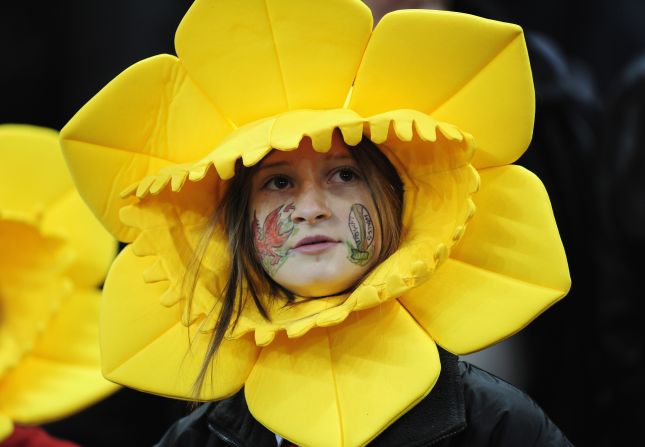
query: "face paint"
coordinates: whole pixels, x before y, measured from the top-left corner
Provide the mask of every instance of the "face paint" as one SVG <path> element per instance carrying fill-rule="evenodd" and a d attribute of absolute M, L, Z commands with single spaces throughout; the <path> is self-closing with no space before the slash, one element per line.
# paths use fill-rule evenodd
<path fill-rule="evenodd" d="M 291 219 L 291 215 L 295 208 L 293 203 L 286 205 L 281 205 L 269 213 L 266 217 L 261 228 L 254 210 L 253 226 L 252 228 L 256 251 L 258 257 L 266 271 L 271 275 L 275 274 L 282 266 L 287 258 L 288 254 L 288 249 L 285 244 L 291 235 L 295 235 L 294 225 Z"/>
<path fill-rule="evenodd" d="M 348 258 L 350 262 L 362 266 L 367 264 L 371 260 L 374 250 L 373 244 L 374 238 L 374 228 L 372 219 L 366 207 L 361 204 L 357 203 L 351 206 L 348 221 L 348 225 L 354 241 L 355 247 L 348 242 Z"/>
<path fill-rule="evenodd" d="M 276 283 L 298 296 L 312 298 L 331 296 L 349 290 L 368 272 L 377 259 L 381 244 L 381 238 L 378 223 L 372 219 L 376 212 L 370 190 L 355 159 L 351 156 L 340 135 L 334 134 L 330 151 L 321 153 L 314 150 L 309 139 L 303 139 L 297 151 L 273 151 L 261 162 L 252 179 L 252 191 L 249 203 L 249 224 L 253 230 L 255 255 L 262 266 L 262 270 Z"/>

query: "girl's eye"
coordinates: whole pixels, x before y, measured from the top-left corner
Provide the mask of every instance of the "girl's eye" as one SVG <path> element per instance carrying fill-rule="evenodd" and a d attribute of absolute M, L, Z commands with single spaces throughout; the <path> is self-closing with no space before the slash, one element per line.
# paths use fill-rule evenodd
<path fill-rule="evenodd" d="M 272 190 L 283 190 L 291 186 L 291 181 L 288 177 L 282 176 L 274 176 L 265 183 L 264 188 Z"/>
<path fill-rule="evenodd" d="M 345 183 L 349 183 L 355 181 L 359 179 L 359 175 L 352 169 L 348 168 L 341 168 L 332 174 L 331 181 L 336 182 Z"/>

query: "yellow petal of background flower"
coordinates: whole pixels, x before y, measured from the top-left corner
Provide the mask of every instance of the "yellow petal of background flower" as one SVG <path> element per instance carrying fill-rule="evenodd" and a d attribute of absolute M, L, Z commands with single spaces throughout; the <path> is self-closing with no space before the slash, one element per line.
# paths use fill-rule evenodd
<path fill-rule="evenodd" d="M 192 387 L 197 376 L 210 335 L 194 330 L 189 334 L 187 328 L 180 324 L 182 306 L 165 307 L 159 304 L 159 296 L 167 287 L 165 283 L 144 284 L 142 274 L 155 259 L 136 257 L 127 246 L 120 254 L 110 270 L 104 288 L 101 322 L 101 333 L 107 335 L 101 339 L 104 373 L 107 378 L 134 388 L 153 393 L 185 398 L 192 395 Z M 223 398 L 236 392 L 241 388 L 255 361 L 259 351 L 251 337 L 243 337 L 239 339 L 224 342 L 207 377 L 213 377 L 213 384 L 207 380 L 205 388 L 199 397 L 205 400 Z"/>
<path fill-rule="evenodd" d="M 65 297 L 70 293 L 72 285 L 63 275 L 72 261 L 71 253 L 60 239 L 42 235 L 38 228 L 30 223 L 2 218 L 0 213 L 0 292 L 0 381 L 6 372 L 20 363 L 24 354 L 32 349 L 37 339 L 43 332 Z"/>
<path fill-rule="evenodd" d="M 9 418 L 2 414 L 0 414 L 0 442 L 1 442 L 5 439 L 12 433 L 13 429 L 13 424 L 11 420 Z"/>
<path fill-rule="evenodd" d="M 105 87 L 74 116 L 61 132 L 61 141 L 68 164 L 81 194 L 92 210 L 109 230 L 120 240 L 131 241 L 136 233 L 119 222 L 118 209 L 134 200 L 120 198 L 121 191 L 149 174 L 156 173 L 162 168 L 174 164 L 198 159 L 207 153 L 232 129 L 231 125 L 204 96 L 175 57 L 168 55 L 159 55 L 140 62 L 127 69 Z"/>
<path fill-rule="evenodd" d="M 193 78 L 230 119 L 239 125 L 288 110 L 303 108 L 342 108 L 372 30 L 372 18 L 369 9 L 359 0 L 311 0 L 303 1 L 281 0 L 235 0 L 207 1 L 197 0 L 188 12 L 178 28 L 175 41 L 177 53 Z"/>
<path fill-rule="evenodd" d="M 67 273 L 78 285 L 95 286 L 102 281 L 115 254 L 116 242 L 102 227 L 83 202 L 76 191 L 61 151 L 57 132 L 49 129 L 25 125 L 1 125 L 0 130 L 0 209 L 24 214 L 24 218 L 32 218 L 44 233 L 60 237 L 66 241 L 68 248 L 75 249 L 76 261 Z M 25 247 L 19 250 L 25 253 Z"/>
<path fill-rule="evenodd" d="M 349 106 L 364 116 L 380 113 L 393 109 L 407 108 L 419 110 L 439 120 L 448 122 L 473 135 L 479 146 L 472 163 L 478 168 L 512 163 L 523 153 L 531 139 L 534 113 L 534 94 L 529 62 L 521 28 L 512 24 L 497 22 L 473 16 L 441 11 L 399 11 L 385 16 L 375 29 L 357 76 Z"/>
<path fill-rule="evenodd" d="M 438 377 L 440 366 L 436 345 L 399 303 L 395 300 L 376 308 L 354 313 L 344 322 L 337 326 L 313 329 L 305 338 L 288 339 L 281 333 L 272 344 L 264 349 L 247 381 L 245 392 L 250 411 L 263 425 L 300 446 L 354 446 L 365 445 L 405 412 L 429 393 Z"/>
<path fill-rule="evenodd" d="M 104 279 L 110 265 L 116 254 L 117 244 L 115 240 L 105 229 L 88 208 L 76 191 L 72 189 L 52 206 L 48 210 L 43 219 L 43 230 L 49 233 L 64 235 L 68 246 L 74 250 L 76 255 L 75 261 L 70 267 L 67 274 L 78 286 L 90 287 L 99 285 Z"/>
<path fill-rule="evenodd" d="M 74 187 L 58 145 L 58 134 L 53 130 L 25 125 L 0 125 L 0 209 L 20 212 L 30 216 L 40 213 L 53 204 L 62 196 L 71 191 Z"/>
<path fill-rule="evenodd" d="M 105 379 L 100 374 L 100 360 L 97 323 L 100 301 L 100 292 L 96 290 L 82 290 L 74 293 L 64 300 L 46 330 L 46 336 L 40 337 L 33 350 L 26 355 L 19 364 L 5 375 L 0 382 L 0 412 L 8 415 L 15 421 L 27 424 L 41 423 L 68 415 L 93 403 L 119 388 Z"/>
<path fill-rule="evenodd" d="M 457 354 L 464 354 L 484 348 L 517 332 L 568 292 L 570 280 L 566 259 L 546 191 L 538 178 L 519 165 L 481 170 L 481 191 L 473 197 L 478 208 L 462 239 L 454 248 L 450 258 L 435 273 L 429 281 L 407 293 L 401 302 L 440 345 Z"/>

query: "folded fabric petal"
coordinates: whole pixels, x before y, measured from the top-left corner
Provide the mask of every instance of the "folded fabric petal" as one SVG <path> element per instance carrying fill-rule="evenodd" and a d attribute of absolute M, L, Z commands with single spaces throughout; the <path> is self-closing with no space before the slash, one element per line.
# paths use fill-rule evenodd
<path fill-rule="evenodd" d="M 246 398 L 252 414 L 271 430 L 299 445 L 354 446 L 365 445 L 401 415 L 427 395 L 439 376 L 440 366 L 437 348 L 433 341 L 398 302 L 394 300 L 372 309 L 355 313 L 344 322 L 336 326 L 312 330 L 306 338 L 290 339 L 280 335 L 270 346 L 263 349 L 245 387 Z"/>
<path fill-rule="evenodd" d="M 207 382 L 198 397 L 193 391 L 193 386 L 198 374 L 209 339 L 208 335 L 196 330 L 189 332 L 188 328 L 181 324 L 181 311 L 179 307 L 167 308 L 159 305 L 159 294 L 164 285 L 145 283 L 140 275 L 131 272 L 141 272 L 149 267 L 151 259 L 135 256 L 127 246 L 119 255 L 109 272 L 104 291 L 101 319 L 101 341 L 104 375 L 109 379 L 132 387 L 154 393 L 181 398 L 197 398 L 205 400 L 219 399 L 233 394 L 241 388 L 254 363 L 259 351 L 251 339 L 245 337 L 223 342 L 216 358 L 207 372 Z"/>
<path fill-rule="evenodd" d="M 64 298 L 59 308 L 47 326 L 46 336 L 39 337 L 32 350 L 21 359 L 20 363 L 3 376 L 0 382 L 0 393 L 3 397 L 0 403 L 0 413 L 8 414 L 15 421 L 25 424 L 39 424 L 63 417 L 88 406 L 116 390 L 118 386 L 105 380 L 100 373 L 100 356 L 98 347 L 98 327 L 96 323 L 98 317 L 100 291 L 90 289 L 76 292 Z"/>
<path fill-rule="evenodd" d="M 523 168 L 515 165 L 481 170 L 482 189 L 474 198 L 478 209 L 462 239 L 454 248 L 447 262 L 435 272 L 432 280 L 409 292 L 400 300 L 441 346 L 457 354 L 466 354 L 486 347 L 517 332 L 567 293 L 570 287 L 570 279 L 565 256 L 546 192 L 538 178 Z"/>
<path fill-rule="evenodd" d="M 11 419 L 0 413 L 0 442 L 1 442 L 7 438 L 12 433 L 13 429 L 13 424 L 11 420 Z"/>
<path fill-rule="evenodd" d="M 339 0 L 296 2 L 288 0 L 247 0 L 243 2 L 197 2 L 188 12 L 178 28 L 175 41 L 177 53 L 190 74 L 222 112 L 238 126 L 262 118 L 290 110 L 304 108 L 335 108 L 343 106 L 372 30 L 372 18 L 369 10 L 362 2 Z"/>
<path fill-rule="evenodd" d="M 522 30 L 519 26 L 451 12 L 410 10 L 394 12 L 385 16 L 375 29 L 358 72 L 349 107 L 364 115 L 376 114 L 392 109 L 407 108 L 419 110 L 439 120 L 448 122 L 475 136 L 479 147 L 472 164 L 478 168 L 503 165 L 514 162 L 525 150 L 532 136 L 534 109 L 534 96 L 530 67 Z"/>
<path fill-rule="evenodd" d="M 3 219 L 0 213 L 0 244 L 3 248 L 0 255 L 0 378 L 8 371 L 16 367 L 22 360 L 25 354 L 33 348 L 37 340 L 47 328 L 50 321 L 72 289 L 72 283 L 63 275 L 72 261 L 73 255 L 60 239 L 43 235 L 38 228 L 29 223 L 12 219 Z"/>
<path fill-rule="evenodd" d="M 113 237 L 107 232 L 85 204 L 75 190 L 70 191 L 49 208 L 43 217 L 42 228 L 47 233 L 58 234 L 64 237 L 68 247 L 74 251 L 76 258 L 68 270 L 67 275 L 77 286 L 92 287 L 101 283 L 104 279 L 110 265 L 116 254 L 117 244 Z"/>
<path fill-rule="evenodd" d="M 160 55 L 137 63 L 112 81 L 72 118 L 61 132 L 64 152 L 75 182 L 87 204 L 113 235 L 124 241 L 131 241 L 135 235 L 132 229 L 124 228 L 118 218 L 118 209 L 134 200 L 124 200 L 119 195 L 122 190 L 136 181 L 167 166 L 196 159 L 208 153 L 231 129 L 231 125 L 208 100 L 189 76 L 177 58 L 169 55 Z"/>
<path fill-rule="evenodd" d="M 67 168 L 58 146 L 58 135 L 54 130 L 25 125 L 5 124 L 0 126 L 0 195 L 0 210 L 7 211 L 19 212 L 28 217 L 37 217 L 41 213 L 74 188 L 71 178 L 66 174 Z"/>
<path fill-rule="evenodd" d="M 44 234 L 60 238 L 74 252 L 75 260 L 67 273 L 77 284 L 88 286 L 98 285 L 102 281 L 115 254 L 116 244 L 114 240 L 102 227 L 83 202 L 73 184 L 59 146 L 58 136 L 55 131 L 34 126 L 13 124 L 0 126 L 0 213 L 6 217 L 10 214 L 16 219 L 31 223 Z M 19 252 L 32 253 L 27 247 L 15 248 Z"/>

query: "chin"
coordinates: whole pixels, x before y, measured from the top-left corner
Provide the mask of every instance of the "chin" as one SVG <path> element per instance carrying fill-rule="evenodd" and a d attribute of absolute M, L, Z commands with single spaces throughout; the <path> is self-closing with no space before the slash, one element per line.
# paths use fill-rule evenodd
<path fill-rule="evenodd" d="M 273 278 L 278 283 L 298 296 L 312 298 L 338 295 L 353 287 L 363 276 L 370 267 L 360 267 L 351 263 L 345 259 L 346 255 L 346 250 L 334 250 L 324 256 L 291 256 L 283 266 Z"/>
<path fill-rule="evenodd" d="M 336 275 L 328 275 L 319 273 L 314 276 L 304 273 L 301 275 L 294 275 L 299 281 L 280 281 L 280 278 L 273 278 L 280 284 L 299 296 L 311 298 L 330 296 L 339 294 L 345 291 L 354 285 L 361 275 L 359 274 L 348 278 L 346 274 L 341 278 Z"/>

